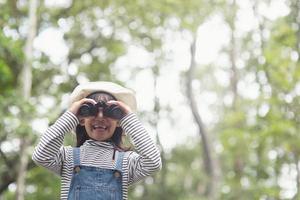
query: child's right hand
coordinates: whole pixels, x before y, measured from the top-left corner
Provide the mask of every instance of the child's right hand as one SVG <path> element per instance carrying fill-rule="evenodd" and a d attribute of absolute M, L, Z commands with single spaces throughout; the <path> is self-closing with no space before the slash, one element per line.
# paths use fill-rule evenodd
<path fill-rule="evenodd" d="M 72 104 L 71 105 L 68 110 L 78 117 L 79 117 L 78 115 L 78 111 L 82 104 L 86 103 L 90 103 L 95 104 L 97 103 L 95 100 L 86 98 L 84 98 L 80 100 L 75 102 Z"/>

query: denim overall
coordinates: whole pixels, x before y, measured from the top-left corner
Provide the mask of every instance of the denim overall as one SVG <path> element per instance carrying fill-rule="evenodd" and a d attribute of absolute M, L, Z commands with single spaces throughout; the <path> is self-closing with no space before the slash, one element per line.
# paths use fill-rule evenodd
<path fill-rule="evenodd" d="M 122 164 L 124 152 L 116 151 L 116 159 L 117 163 L 114 169 L 104 169 L 96 167 L 84 166 L 80 165 L 80 148 L 73 148 L 73 157 L 74 167 L 73 174 L 69 190 L 68 200 L 122 200 Z"/>

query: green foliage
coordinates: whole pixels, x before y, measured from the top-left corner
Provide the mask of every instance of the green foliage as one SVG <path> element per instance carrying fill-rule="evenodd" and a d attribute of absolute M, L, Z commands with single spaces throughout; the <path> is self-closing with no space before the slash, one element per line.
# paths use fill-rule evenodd
<path fill-rule="evenodd" d="M 20 64 L 22 61 L 23 55 L 21 43 L 19 41 L 15 41 L 8 37 L 2 32 L 4 30 L 0 30 L 0 45 L 1 43 L 0 50 L 0 83 L 1 89 L 0 94 L 4 94 L 15 87 L 16 85 L 17 80 L 17 76 L 16 76 L 20 71 Z"/>
<path fill-rule="evenodd" d="M 202 173 L 200 173 L 204 171 L 201 166 L 202 166 L 202 160 L 200 156 L 197 157 L 193 156 L 199 153 L 200 145 L 195 147 L 195 143 L 191 142 L 192 145 L 181 145 L 174 148 L 170 154 L 167 154 L 162 171 L 156 174 L 155 179 L 151 178 L 151 177 L 143 181 L 142 185 L 138 185 L 130 190 L 130 199 L 143 199 L 147 200 L 156 199 L 164 199 L 168 200 L 175 199 L 181 200 L 190 199 L 188 200 L 204 199 L 202 194 L 205 189 L 203 183 L 207 177 Z"/>
<path fill-rule="evenodd" d="M 25 197 L 25 199 L 43 199 L 47 200 L 58 199 L 60 198 L 60 179 L 52 173 L 40 167 L 36 167 L 34 168 L 28 172 L 27 177 L 27 182 L 26 187 L 27 193 Z M 2 197 L 7 200 L 11 200 L 15 199 L 14 195 L 14 191 L 9 191 Z"/>
<path fill-rule="evenodd" d="M 26 199 L 46 199 L 44 200 L 59 199 L 60 197 L 60 178 L 57 176 L 41 167 L 36 167 L 28 173 L 28 178 L 27 187 L 32 189 L 33 190 L 26 195 Z"/>
<path fill-rule="evenodd" d="M 291 91 L 299 78 L 299 62 L 295 62 L 292 58 L 292 54 L 297 53 L 295 49 L 296 44 L 297 40 L 296 37 L 297 35 L 291 24 L 287 24 L 284 20 L 279 20 L 279 22 L 274 26 L 274 30 L 272 36 L 272 40 L 268 44 L 264 53 L 265 53 L 266 62 L 268 66 L 268 72 L 270 80 L 275 87 L 273 88 L 276 90 L 281 90 L 285 92 Z"/>
<path fill-rule="evenodd" d="M 0 80 L 0 84 L 3 85 L 11 85 L 11 83 L 13 79 L 13 75 L 10 69 L 3 60 L 0 60 L 0 73 L 1 75 Z"/>

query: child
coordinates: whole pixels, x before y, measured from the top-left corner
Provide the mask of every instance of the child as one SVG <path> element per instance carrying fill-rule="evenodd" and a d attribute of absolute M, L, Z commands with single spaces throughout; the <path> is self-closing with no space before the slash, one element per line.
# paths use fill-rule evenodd
<path fill-rule="evenodd" d="M 136 109 L 136 101 L 134 93 L 130 90 L 111 82 L 89 82 L 89 83 L 78 85 L 71 94 L 70 108 L 51 126 L 47 130 L 40 140 L 33 154 L 32 159 L 38 164 L 52 171 L 61 176 L 61 199 L 65 199 L 72 200 L 76 199 L 85 200 L 108 200 L 112 199 L 116 200 L 127 199 L 128 186 L 157 171 L 161 168 L 161 162 L 160 153 L 137 117 L 134 113 Z M 77 147 L 63 146 L 64 135 L 69 132 L 76 128 Z M 124 148 L 122 144 L 123 134 L 125 133 L 129 136 L 135 148 L 136 152 Z"/>

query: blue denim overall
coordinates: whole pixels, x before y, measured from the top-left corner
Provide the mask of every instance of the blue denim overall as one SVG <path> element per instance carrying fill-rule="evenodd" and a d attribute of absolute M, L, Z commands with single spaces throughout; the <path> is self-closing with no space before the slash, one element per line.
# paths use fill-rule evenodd
<path fill-rule="evenodd" d="M 68 200 L 122 200 L 122 164 L 124 152 L 116 151 L 116 158 L 117 162 L 114 169 L 104 169 L 96 167 L 84 166 L 80 165 L 80 148 L 73 148 L 73 157 L 74 167 L 73 174 L 69 190 Z"/>

